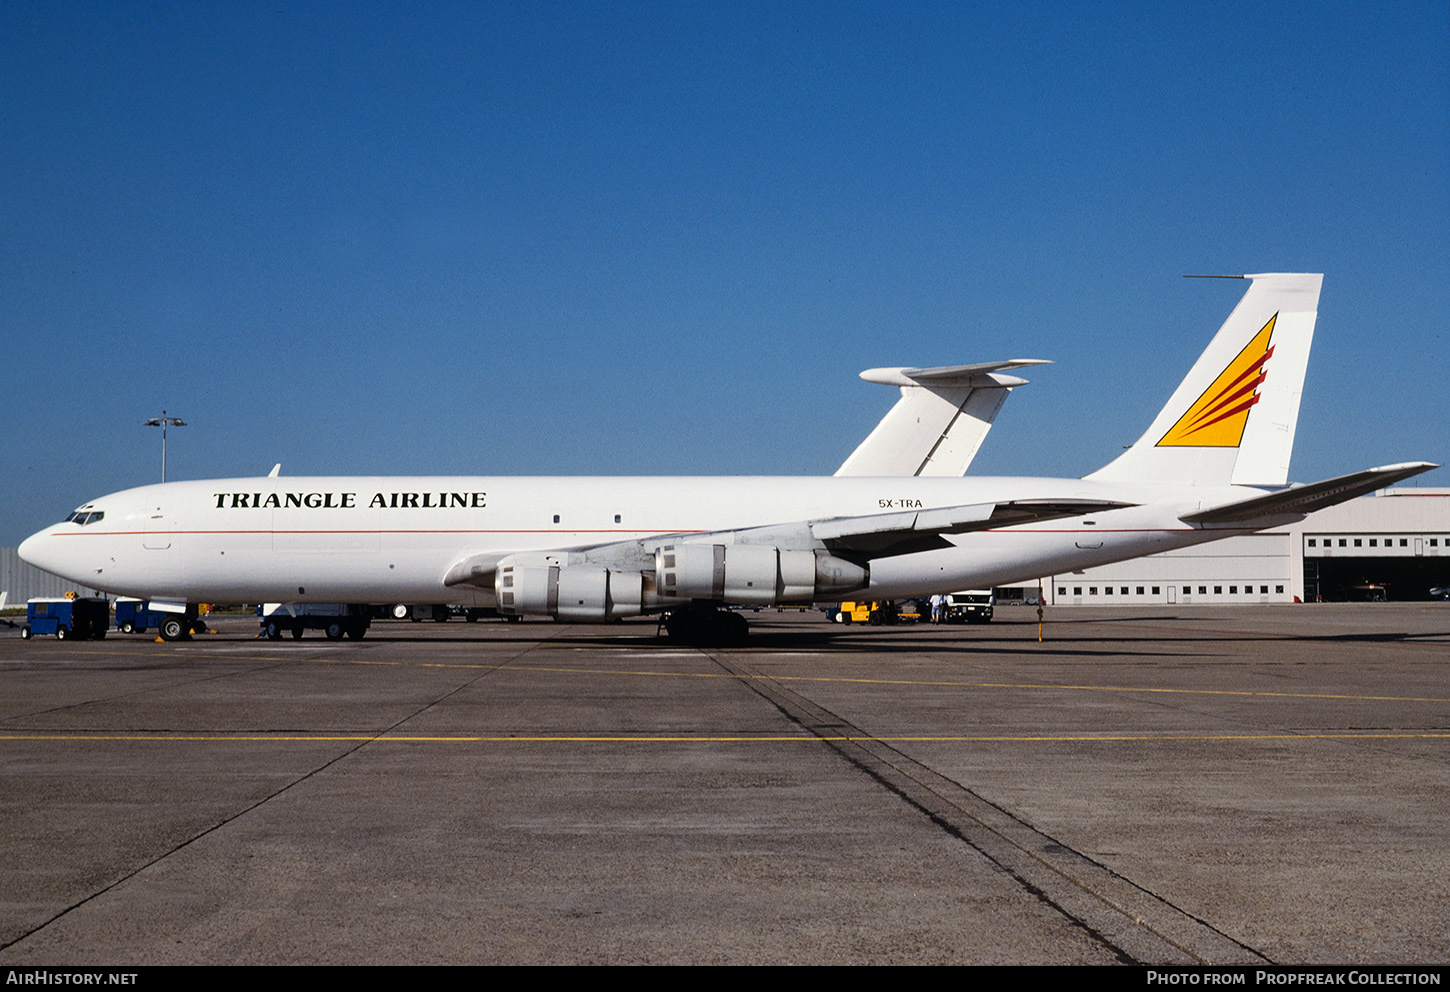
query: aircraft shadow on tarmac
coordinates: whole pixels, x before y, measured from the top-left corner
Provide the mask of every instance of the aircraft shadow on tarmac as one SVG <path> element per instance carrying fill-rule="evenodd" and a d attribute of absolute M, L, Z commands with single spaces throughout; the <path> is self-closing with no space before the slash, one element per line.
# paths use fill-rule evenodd
<path fill-rule="evenodd" d="M 1035 619 L 994 624 L 992 629 L 974 626 L 948 626 L 844 627 L 822 624 L 819 629 L 777 629 L 757 625 L 743 645 L 700 645 L 704 650 L 764 651 L 835 649 L 884 653 L 957 652 L 1030 653 L 1048 650 L 1061 654 L 1063 645 L 1113 643 L 1122 647 L 1076 652 L 1090 655 L 1143 654 L 1122 649 L 1139 642 L 1172 643 L 1252 642 L 1357 643 L 1431 642 L 1450 637 L 1450 631 L 1316 633 L 1283 633 L 1214 629 L 1205 625 L 1223 623 L 1222 617 L 1191 617 L 1169 615 L 1113 618 L 1052 618 L 1046 623 L 1043 643 L 1023 638 L 1022 627 L 1035 627 Z M 607 634 L 577 634 L 565 628 L 538 636 L 509 626 L 507 634 L 486 636 L 488 643 L 532 643 L 553 639 L 573 646 L 624 647 L 645 651 L 696 647 L 671 640 L 647 624 L 617 625 Z M 464 644 L 486 639 L 474 636 L 450 635 L 426 637 L 374 633 L 367 636 L 369 643 L 415 643 L 422 641 Z M 1109 636 L 1080 629 L 1080 625 L 1096 626 L 1105 624 L 1128 625 Z M 1133 626 L 1166 624 L 1186 628 L 1180 636 L 1159 629 L 1132 631 Z M 316 646 L 317 639 L 305 639 L 301 643 Z"/>

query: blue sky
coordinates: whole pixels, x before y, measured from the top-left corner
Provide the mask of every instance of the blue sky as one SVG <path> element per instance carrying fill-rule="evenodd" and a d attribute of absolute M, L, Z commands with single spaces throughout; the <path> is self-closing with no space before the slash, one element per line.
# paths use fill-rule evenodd
<path fill-rule="evenodd" d="M 1450 364 L 1450 7 L 1445 4 L 693 3 L 0 3 L 1 323 L 6 359 L 0 544 L 11 545 L 93 496 L 158 480 L 160 436 L 140 422 L 166 409 L 190 423 L 170 435 L 171 479 L 282 474 L 830 474 L 894 401 L 894 391 L 855 378 L 866 367 L 1050 358 L 1006 404 L 972 474 L 1083 475 L 1135 440 L 1240 296 L 1242 283 L 1179 278 L 1194 272 L 1323 271 L 1326 277 L 1291 476 L 1301 482 L 1404 459 L 1446 460 Z M 1422 481 L 1450 486 L 1450 469 Z"/>

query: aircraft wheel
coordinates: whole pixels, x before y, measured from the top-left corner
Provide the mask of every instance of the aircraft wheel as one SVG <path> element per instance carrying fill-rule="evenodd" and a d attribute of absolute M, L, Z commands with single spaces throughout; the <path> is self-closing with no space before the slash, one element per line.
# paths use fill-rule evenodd
<path fill-rule="evenodd" d="M 191 633 L 202 634 L 207 633 L 208 627 L 205 621 L 199 618 L 193 621 L 191 628 Z"/>
<path fill-rule="evenodd" d="M 748 622 L 742 614 L 732 612 L 723 614 L 725 621 L 723 632 L 725 636 L 723 640 L 725 644 L 734 645 L 744 644 L 748 638 L 749 626 Z"/>
<path fill-rule="evenodd" d="M 67 640 L 70 636 L 70 632 L 65 626 L 57 626 L 56 635 L 57 640 Z"/>
<path fill-rule="evenodd" d="M 670 612 L 665 622 L 665 628 L 668 639 L 677 642 L 686 643 L 694 625 L 689 622 L 686 612 Z"/>
<path fill-rule="evenodd" d="M 328 624 L 325 630 L 325 634 L 328 639 L 335 640 L 342 639 L 345 633 L 343 626 L 340 622 L 335 621 Z"/>
<path fill-rule="evenodd" d="M 164 641 L 176 641 L 182 639 L 186 632 L 186 626 L 181 618 L 177 616 L 168 616 L 158 623 L 158 632 Z"/>
<path fill-rule="evenodd" d="M 671 641 L 697 646 L 729 646 L 743 644 L 748 636 L 749 624 L 742 615 L 729 611 L 710 609 L 691 609 L 671 614 L 666 624 L 666 632 Z"/>

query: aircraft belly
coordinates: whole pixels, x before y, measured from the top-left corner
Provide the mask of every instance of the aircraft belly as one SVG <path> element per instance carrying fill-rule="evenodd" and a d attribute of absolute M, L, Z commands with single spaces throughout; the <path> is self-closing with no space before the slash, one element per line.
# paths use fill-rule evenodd
<path fill-rule="evenodd" d="M 953 548 L 880 559 L 872 562 L 870 590 L 880 598 L 914 597 L 961 589 L 986 588 L 1119 561 L 1212 540 L 1217 536 L 1180 525 L 1176 527 L 1138 527 L 1096 531 L 1078 527 L 1056 531 L 1026 528 L 952 536 Z"/>

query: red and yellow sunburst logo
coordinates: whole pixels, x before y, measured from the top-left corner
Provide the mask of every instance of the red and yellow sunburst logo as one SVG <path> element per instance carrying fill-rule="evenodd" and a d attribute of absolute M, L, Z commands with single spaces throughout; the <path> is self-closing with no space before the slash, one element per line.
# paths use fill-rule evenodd
<path fill-rule="evenodd" d="M 1156 446 L 1237 447 L 1240 443 L 1251 407 L 1259 401 L 1258 388 L 1266 379 L 1265 365 L 1275 351 L 1270 343 L 1277 312 L 1163 437 Z"/>

